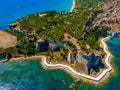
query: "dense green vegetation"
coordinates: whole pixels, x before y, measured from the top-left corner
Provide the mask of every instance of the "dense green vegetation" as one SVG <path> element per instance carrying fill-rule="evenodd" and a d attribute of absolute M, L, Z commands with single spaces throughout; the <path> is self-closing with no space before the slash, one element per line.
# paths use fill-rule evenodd
<path fill-rule="evenodd" d="M 23 39 L 24 35 L 22 34 L 20 34 L 16 33 L 9 29 L 10 30 L 6 30 L 6 32 L 11 33 L 11 34 L 16 36 L 18 41 L 22 39 Z"/>
<path fill-rule="evenodd" d="M 19 21 L 21 25 L 21 26 L 25 26 L 34 27 L 37 33 L 38 34 L 43 37 L 47 39 L 57 40 L 58 41 L 62 41 L 64 37 L 63 36 L 64 32 L 67 32 L 75 37 L 79 39 L 81 39 L 81 38 L 83 31 L 81 30 L 86 20 L 85 16 L 83 15 L 75 15 L 74 17 L 70 14 L 66 14 L 62 15 L 60 14 L 56 14 L 52 16 L 48 16 L 40 17 L 37 15 L 31 15 L 26 17 L 26 18 L 19 20 Z M 80 19 L 75 19 L 78 18 Z"/>
<path fill-rule="evenodd" d="M 90 18 L 94 19 L 97 13 L 102 12 L 102 10 L 101 9 L 97 7 L 98 1 L 98 0 L 84 0 L 86 1 L 80 0 L 76 0 L 77 3 L 76 7 L 75 12 L 71 13 L 63 13 L 65 12 L 58 13 L 54 10 L 50 12 L 50 11 L 45 12 L 48 14 L 46 16 L 40 17 L 38 13 L 33 15 L 30 15 L 26 17 L 19 20 L 18 21 L 22 27 L 27 26 L 25 27 L 34 28 L 36 30 L 37 34 L 38 34 L 42 37 L 46 39 L 50 39 L 63 42 L 64 36 L 62 35 L 66 32 L 68 33 L 79 40 L 80 43 L 84 42 L 83 37 L 83 27 L 88 19 Z M 99 0 L 99 3 L 101 1 L 103 0 Z"/>
<path fill-rule="evenodd" d="M 22 41 L 21 40 L 20 44 L 17 45 L 17 47 L 19 54 L 30 55 L 34 55 L 35 53 L 35 43 L 32 41 L 27 39 Z"/>
<path fill-rule="evenodd" d="M 83 27 L 88 20 L 94 20 L 97 15 L 97 14 L 102 12 L 101 5 L 102 5 L 102 1 L 105 1 L 103 0 L 76 0 L 76 7 L 73 12 L 69 13 L 63 12 L 56 12 L 55 10 L 49 11 L 46 12 L 47 15 L 41 17 L 39 14 L 39 13 L 26 16 L 27 17 L 18 20 L 18 21 L 20 25 L 20 29 L 24 31 L 29 32 L 29 29 L 34 30 L 35 30 L 36 34 L 41 37 L 45 39 L 48 39 L 62 42 L 66 44 L 74 47 L 71 42 L 64 41 L 64 33 L 66 32 L 77 39 L 78 39 L 78 43 L 79 43 L 82 49 L 83 47 L 85 51 L 85 46 L 86 44 L 90 45 L 92 49 L 99 49 L 98 41 L 99 37 L 104 36 L 105 33 L 106 35 L 106 29 L 100 30 L 96 30 L 96 28 L 90 31 L 88 35 L 84 38 L 83 37 Z M 18 37 L 18 41 L 20 41 L 17 46 L 18 50 L 19 53 L 23 54 L 27 54 L 27 55 L 31 54 L 35 54 L 35 41 L 27 40 L 28 39 L 24 38 L 25 36 L 26 35 L 21 35 L 13 32 L 9 30 L 7 31 L 17 36 Z M 28 46 L 29 48 L 29 49 L 27 48 Z M 98 6 L 99 3 L 99 8 Z M 96 37 L 97 35 L 97 39 Z"/>
<path fill-rule="evenodd" d="M 98 41 L 100 38 L 101 37 L 105 37 L 107 35 L 107 31 L 110 30 L 106 27 L 105 27 L 101 29 L 100 29 L 97 27 L 96 27 L 92 29 L 87 33 L 89 34 L 85 35 L 85 41 L 88 42 L 86 43 L 90 45 L 92 49 L 94 49 L 98 50 L 99 49 L 99 45 Z"/>
<path fill-rule="evenodd" d="M 11 30 L 7 30 L 7 32 L 12 34 L 16 36 L 18 40 L 17 46 L 17 50 L 19 54 L 29 55 L 33 55 L 38 51 L 35 50 L 36 48 L 35 42 L 31 40 L 30 40 L 23 34 L 15 33 L 15 32 Z"/>

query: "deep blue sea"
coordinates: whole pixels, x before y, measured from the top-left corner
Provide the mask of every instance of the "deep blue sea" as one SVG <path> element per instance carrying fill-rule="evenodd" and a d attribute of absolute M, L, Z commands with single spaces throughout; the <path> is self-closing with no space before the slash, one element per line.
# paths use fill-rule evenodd
<path fill-rule="evenodd" d="M 0 30 L 6 29 L 8 28 L 8 24 L 15 22 L 16 20 L 25 16 L 31 14 L 39 12 L 42 12 L 50 10 L 65 11 L 67 12 L 70 11 L 71 7 L 73 3 L 73 0 L 18 0 L 20 1 L 16 0 L 0 0 Z"/>

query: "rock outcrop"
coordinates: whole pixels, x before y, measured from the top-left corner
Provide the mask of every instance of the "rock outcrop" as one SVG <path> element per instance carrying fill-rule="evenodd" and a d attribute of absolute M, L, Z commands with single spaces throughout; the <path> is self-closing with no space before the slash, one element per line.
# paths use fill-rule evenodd
<path fill-rule="evenodd" d="M 16 44 L 17 46 L 17 38 L 14 36 L 6 32 L 2 31 L 0 31 L 0 60 L 7 59 L 9 59 L 15 56 L 17 53 Z"/>
<path fill-rule="evenodd" d="M 8 48 L 15 47 L 17 43 L 17 38 L 14 36 L 10 34 L 3 31 L 0 31 L 0 49 L 7 49 Z"/>

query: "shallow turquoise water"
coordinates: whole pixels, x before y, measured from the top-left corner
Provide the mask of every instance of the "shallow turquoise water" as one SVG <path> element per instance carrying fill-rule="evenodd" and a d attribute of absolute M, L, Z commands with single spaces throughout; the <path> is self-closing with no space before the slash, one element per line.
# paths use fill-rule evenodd
<path fill-rule="evenodd" d="M 73 3 L 73 0 L 18 0 L 20 1 L 16 0 L 0 0 L 0 30 L 7 29 L 8 25 L 9 24 L 14 22 L 18 19 L 23 17 L 27 15 L 39 12 L 44 12 L 50 10 L 64 11 L 68 11 L 66 12 L 70 11 L 71 7 Z"/>
<path fill-rule="evenodd" d="M 65 90 L 68 89 L 69 84 L 72 82 L 72 78 L 71 80 L 70 77 L 62 71 L 61 70 L 53 71 L 47 71 L 42 68 L 40 64 L 39 60 L 34 60 L 34 61 L 16 62 L 12 62 L 8 63 L 0 64 L 0 90 L 4 90 L 2 89 L 9 90 L 58 90 L 60 88 L 61 90 Z M 65 86 L 62 82 L 62 80 L 66 80 L 66 84 Z"/>
<path fill-rule="evenodd" d="M 0 90 L 35 90 L 70 90 L 69 87 L 69 86 L 71 83 L 75 83 L 76 90 L 119 90 L 120 86 L 120 71 L 119 73 L 120 65 L 120 37 L 116 38 L 114 38 L 110 40 L 107 42 L 112 53 L 115 57 L 114 63 L 116 67 L 117 71 L 117 76 L 110 77 L 108 83 L 100 87 L 96 87 L 91 85 L 82 83 L 83 82 L 77 83 L 74 82 L 74 81 L 70 76 L 63 71 L 61 70 L 44 70 L 41 65 L 39 60 L 26 61 L 22 62 L 21 61 L 13 62 L 9 62 L 1 64 L 0 65 Z M 65 80 L 66 85 L 64 85 L 63 80 Z"/>

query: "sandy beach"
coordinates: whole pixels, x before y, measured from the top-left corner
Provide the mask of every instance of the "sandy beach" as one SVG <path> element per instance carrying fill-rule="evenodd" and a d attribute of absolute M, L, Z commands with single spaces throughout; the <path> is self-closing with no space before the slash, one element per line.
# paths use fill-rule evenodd
<path fill-rule="evenodd" d="M 72 12 L 74 9 L 76 4 L 75 0 L 73 0 L 73 4 L 69 12 Z M 43 14 L 37 14 L 41 17 L 46 16 L 46 13 L 41 13 Z"/>
<path fill-rule="evenodd" d="M 70 10 L 71 13 L 73 10 L 74 10 L 76 2 L 74 1 L 76 0 L 73 0 L 73 4 Z"/>

